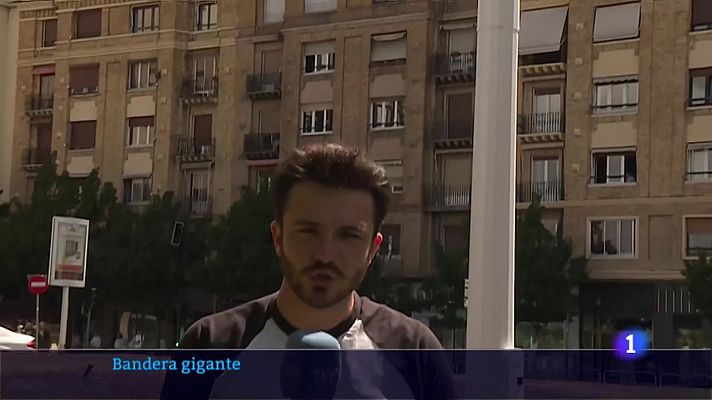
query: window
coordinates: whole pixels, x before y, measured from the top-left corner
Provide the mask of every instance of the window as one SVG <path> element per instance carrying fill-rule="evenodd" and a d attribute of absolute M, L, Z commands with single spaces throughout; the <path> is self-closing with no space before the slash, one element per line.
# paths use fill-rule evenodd
<path fill-rule="evenodd" d="M 212 114 L 201 114 L 199 115 L 195 115 L 193 119 L 193 134 L 192 143 L 195 154 L 204 155 L 211 154 L 213 150 L 212 125 Z"/>
<path fill-rule="evenodd" d="M 307 54 L 305 57 L 305 63 L 304 70 L 305 74 L 314 74 L 335 71 L 335 53 L 326 53 L 324 54 Z"/>
<path fill-rule="evenodd" d="M 210 179 L 210 172 L 205 170 L 189 172 L 186 177 L 186 189 L 187 203 L 190 213 L 195 214 L 208 214 L 210 207 L 209 185 Z"/>
<path fill-rule="evenodd" d="M 695 31 L 707 30 L 712 29 L 712 3 L 708 0 L 692 0 L 692 7 L 691 20 L 692 30 Z"/>
<path fill-rule="evenodd" d="M 74 66 L 70 67 L 70 94 L 90 94 L 98 92 L 99 69 L 99 65 L 84 65 L 82 66 Z"/>
<path fill-rule="evenodd" d="M 259 193 L 263 190 L 270 190 L 272 183 L 272 177 L 274 173 L 273 169 L 257 168 L 250 168 L 250 187 L 258 193 Z"/>
<path fill-rule="evenodd" d="M 337 6 L 337 0 L 304 0 L 304 12 L 308 14 L 309 13 L 315 13 L 320 12 L 331 11 L 336 10 Z"/>
<path fill-rule="evenodd" d="M 327 134 L 332 133 L 333 121 L 333 109 L 325 109 L 323 110 L 304 111 L 302 114 L 302 135 L 319 134 Z"/>
<path fill-rule="evenodd" d="M 129 66 L 129 89 L 145 88 L 157 86 L 158 68 L 156 60 L 149 60 L 145 61 L 130 62 Z"/>
<path fill-rule="evenodd" d="M 47 108 L 47 106 L 51 107 L 54 95 L 54 90 L 55 74 L 44 74 L 39 76 L 39 97 L 41 102 L 43 106 L 42 108 Z"/>
<path fill-rule="evenodd" d="M 89 9 L 91 10 L 77 11 L 75 19 L 75 38 L 78 39 L 96 37 L 101 36 L 102 18 L 102 9 Z"/>
<path fill-rule="evenodd" d="M 136 7 L 132 8 L 132 32 L 136 33 L 139 32 L 153 31 L 159 29 L 159 18 L 160 12 L 158 4 L 152 5 Z"/>
<path fill-rule="evenodd" d="M 129 147 L 138 146 L 147 146 L 153 144 L 154 130 L 154 116 L 142 117 L 130 118 L 128 122 L 128 135 L 127 142 Z"/>
<path fill-rule="evenodd" d="M 688 156 L 687 177 L 687 181 L 707 181 L 712 180 L 712 143 L 706 143 L 708 144 L 695 145 L 691 145 L 688 147 L 687 158 Z"/>
<path fill-rule="evenodd" d="M 42 47 L 50 47 L 55 46 L 57 35 L 57 19 L 43 20 L 43 30 Z"/>
<path fill-rule="evenodd" d="M 196 27 L 198 31 L 201 31 L 215 29 L 217 28 L 217 2 L 206 2 L 198 4 L 197 12 Z"/>
<path fill-rule="evenodd" d="M 285 8 L 285 0 L 264 0 L 264 23 L 271 23 L 282 22 L 284 14 Z"/>
<path fill-rule="evenodd" d="M 70 150 L 92 149 L 95 147 L 96 127 L 96 121 L 83 121 L 79 122 L 71 122 L 71 133 L 69 146 Z"/>
<path fill-rule="evenodd" d="M 694 257 L 702 255 L 703 252 L 708 256 L 712 256 L 712 216 L 705 217 L 687 217 L 684 219 L 685 233 L 685 257 Z"/>
<path fill-rule="evenodd" d="M 193 89 L 195 94 L 207 94 L 212 93 L 216 86 L 217 68 L 217 57 L 214 55 L 206 55 L 202 56 L 195 56 L 193 68 L 194 74 Z"/>
<path fill-rule="evenodd" d="M 560 184 L 559 185 L 560 164 L 558 158 L 534 158 L 532 161 L 532 197 L 537 196 L 543 202 L 553 202 L 561 199 Z"/>
<path fill-rule="evenodd" d="M 379 255 L 387 257 L 390 256 L 400 256 L 400 246 L 401 230 L 401 226 L 397 224 L 383 224 L 380 230 L 383 237 L 383 241 L 378 251 Z"/>
<path fill-rule="evenodd" d="M 625 152 L 605 153 L 593 153 L 593 163 L 592 167 L 593 175 L 591 179 L 591 183 L 596 184 L 623 183 L 633 183 L 637 181 L 637 174 L 636 155 L 635 151 L 623 151 Z"/>
<path fill-rule="evenodd" d="M 372 101 L 371 110 L 371 129 L 376 130 L 400 128 L 404 126 L 405 122 L 405 112 L 403 99 L 397 99 L 395 100 L 376 100 Z"/>
<path fill-rule="evenodd" d="M 608 82 L 594 83 L 595 87 L 594 98 L 594 113 L 605 113 L 627 111 L 633 111 L 637 110 L 638 102 L 638 81 L 636 80 L 612 82 Z"/>
<path fill-rule="evenodd" d="M 395 34 L 377 35 L 372 37 L 371 56 L 371 63 L 384 63 L 404 61 L 407 55 L 407 38 L 405 32 L 393 33 Z"/>
<path fill-rule="evenodd" d="M 448 93 L 446 96 L 446 128 L 447 138 L 471 138 L 473 134 L 473 127 L 474 123 L 473 112 L 473 103 L 474 97 L 472 92 L 465 92 L 463 93 Z"/>
<path fill-rule="evenodd" d="M 712 105 L 712 68 L 704 68 L 702 69 L 698 69 L 690 70 L 690 89 L 689 106 Z"/>
<path fill-rule="evenodd" d="M 133 179 L 128 179 L 124 180 L 124 203 L 129 204 L 145 203 L 151 201 L 151 178 L 137 178 Z"/>
<path fill-rule="evenodd" d="M 377 162 L 378 165 L 384 168 L 385 174 L 391 188 L 391 192 L 395 194 L 399 194 L 403 192 L 403 166 L 401 160 L 389 160 L 387 161 L 381 161 Z"/>
<path fill-rule="evenodd" d="M 594 31 L 594 42 L 600 42 L 633 38 L 639 37 L 640 11 L 640 2 L 635 2 L 610 6 L 596 7 Z"/>
<path fill-rule="evenodd" d="M 637 238 L 636 231 L 637 220 L 632 218 L 604 218 L 590 220 L 589 240 L 590 244 L 589 252 L 592 257 L 608 257 L 612 256 L 633 257 L 637 255 Z"/>

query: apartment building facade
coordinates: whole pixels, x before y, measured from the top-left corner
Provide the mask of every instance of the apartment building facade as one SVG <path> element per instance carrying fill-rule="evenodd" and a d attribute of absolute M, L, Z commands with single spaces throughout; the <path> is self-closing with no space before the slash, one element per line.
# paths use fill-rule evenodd
<path fill-rule="evenodd" d="M 11 193 L 23 199 L 28 197 L 38 165 L 55 153 L 60 168 L 79 180 L 97 167 L 102 180 L 114 182 L 126 203 L 141 205 L 153 194 L 174 190 L 196 218 L 223 213 L 239 197 L 242 186 L 260 187 L 291 148 L 319 140 L 358 145 L 387 170 L 394 203 L 383 230 L 387 240 L 380 251 L 386 274 L 416 279 L 433 271 L 435 242 L 450 250 L 467 249 L 461 225 L 469 217 L 471 181 L 476 53 L 476 1 L 280 0 L 216 1 L 57 0 L 51 2 L 35 1 L 20 16 L 16 103 L 25 107 L 15 117 Z M 580 347 L 606 347 L 614 330 L 635 323 L 651 330 L 656 347 L 672 347 L 681 330 L 701 327 L 682 283 L 683 261 L 712 246 L 712 56 L 712 7 L 704 0 L 575 0 L 522 0 L 517 141 L 517 209 L 523 209 L 538 195 L 546 208 L 544 225 L 572 239 L 575 254 L 588 256 L 591 281 L 581 288 Z"/>
<path fill-rule="evenodd" d="M 0 0 L 0 133 L 0 204 L 10 200 L 10 180 L 12 153 L 12 144 L 15 109 L 15 77 L 17 69 L 16 65 L 18 49 L 17 50 L 19 27 L 19 10 L 22 5 L 21 1 Z"/>

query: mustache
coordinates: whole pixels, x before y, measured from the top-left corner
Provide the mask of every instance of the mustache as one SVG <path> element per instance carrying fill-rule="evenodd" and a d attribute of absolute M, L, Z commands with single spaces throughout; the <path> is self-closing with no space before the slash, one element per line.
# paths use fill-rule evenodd
<path fill-rule="evenodd" d="M 339 277 L 343 277 L 343 274 L 340 269 L 338 269 L 334 263 L 328 263 L 316 262 L 303 271 L 307 274 L 315 272 L 324 272 L 328 271 Z"/>

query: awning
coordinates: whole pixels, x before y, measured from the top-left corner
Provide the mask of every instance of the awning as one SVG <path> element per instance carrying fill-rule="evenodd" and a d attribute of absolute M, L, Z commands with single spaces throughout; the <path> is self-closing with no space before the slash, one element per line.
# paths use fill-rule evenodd
<path fill-rule="evenodd" d="M 371 40 L 381 42 L 389 41 L 393 41 L 405 38 L 406 36 L 406 32 L 400 32 L 396 33 L 389 34 L 373 35 Z"/>
<path fill-rule="evenodd" d="M 55 65 L 44 65 L 42 66 L 37 66 L 33 68 L 33 75 L 50 75 L 55 73 Z"/>
<path fill-rule="evenodd" d="M 594 32 L 594 42 L 613 40 L 638 37 L 639 32 L 640 14 L 640 2 L 619 5 L 600 7 L 596 9 Z"/>
<path fill-rule="evenodd" d="M 519 55 L 526 55 L 559 51 L 562 43 L 564 26 L 566 22 L 568 7 L 564 7 L 548 8 L 521 12 L 521 23 L 519 47 Z"/>

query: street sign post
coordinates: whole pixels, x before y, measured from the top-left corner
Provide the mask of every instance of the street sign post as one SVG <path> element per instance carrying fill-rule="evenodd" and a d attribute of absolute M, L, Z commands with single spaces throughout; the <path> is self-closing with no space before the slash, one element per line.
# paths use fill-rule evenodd
<path fill-rule="evenodd" d="M 37 348 L 40 348 L 40 334 L 39 325 L 40 295 L 45 293 L 48 289 L 48 284 L 47 275 L 36 274 L 34 275 L 28 275 L 27 279 L 28 281 L 28 291 L 36 297 L 36 321 L 35 328 L 36 332 L 35 339 Z"/>
<path fill-rule="evenodd" d="M 76 218 L 54 216 L 52 222 L 52 234 L 50 246 L 49 267 L 49 285 L 63 287 L 60 327 L 59 348 L 64 350 L 66 343 L 68 314 L 69 310 L 69 287 L 84 288 L 86 280 L 86 268 L 89 232 L 89 220 Z"/>

